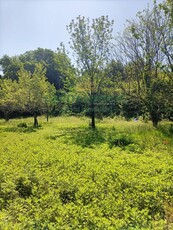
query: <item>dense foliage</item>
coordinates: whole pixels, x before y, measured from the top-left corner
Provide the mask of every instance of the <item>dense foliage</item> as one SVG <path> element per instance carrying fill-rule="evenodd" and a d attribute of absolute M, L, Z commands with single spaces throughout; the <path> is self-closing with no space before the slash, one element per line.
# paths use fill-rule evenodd
<path fill-rule="evenodd" d="M 150 115 L 154 126 L 157 126 L 158 123 L 166 113 L 169 117 L 170 107 L 172 111 L 173 103 L 172 105 L 173 98 L 172 57 L 172 44 L 173 28 L 169 24 L 170 19 L 158 5 L 154 4 L 153 10 L 147 9 L 142 12 L 138 13 L 135 20 L 128 21 L 128 24 L 121 36 L 117 37 L 117 56 L 121 59 L 125 66 L 126 76 L 126 80 L 120 82 L 121 86 L 126 94 L 129 98 L 135 98 L 143 104 Z"/>
<path fill-rule="evenodd" d="M 9 230 L 14 229 L 76 229 L 88 229 L 137 230 L 154 230 L 173 229 L 173 187 L 172 183 L 173 177 L 173 128 L 168 122 L 161 123 L 157 129 L 153 128 L 151 124 L 147 124 L 140 122 L 106 119 L 102 121 L 97 120 L 98 126 L 96 130 L 88 129 L 87 124 L 89 119 L 72 117 L 64 118 L 52 118 L 50 123 L 45 122 L 45 118 L 41 117 L 41 127 L 33 128 L 31 119 L 20 119 L 12 120 L 7 123 L 0 119 L 0 137 L 1 141 L 0 152 L 0 228 Z"/>
<path fill-rule="evenodd" d="M 34 116 L 34 126 L 38 126 L 37 116 L 41 114 L 49 113 L 54 103 L 55 93 L 56 92 L 55 87 L 48 82 L 45 76 L 45 70 L 41 64 L 37 64 L 33 73 L 30 72 L 21 68 L 18 72 L 18 81 L 4 78 L 0 79 L 0 109 L 3 111 L 6 121 L 8 121 L 11 113 L 14 111 L 21 111 L 26 112 Z"/>
<path fill-rule="evenodd" d="M 0 64 L 2 67 L 3 73 L 4 73 L 3 77 L 6 78 L 10 78 L 13 80 L 17 80 L 18 78 L 18 72 L 21 68 L 22 67 L 26 70 L 32 73 L 33 73 L 35 68 L 38 63 L 41 63 L 44 67 L 46 71 L 45 74 L 49 82 L 55 86 L 57 90 L 63 88 L 65 83 L 68 79 L 69 75 L 69 72 L 71 72 L 71 76 L 74 72 L 74 70 L 71 64 L 71 62 L 66 52 L 63 48 L 63 47 L 62 43 L 59 48 L 58 48 L 56 52 L 52 51 L 53 50 L 39 48 L 36 50 L 31 51 L 27 51 L 27 52 L 18 56 L 10 57 L 8 55 L 4 55 L 0 60 Z"/>
<path fill-rule="evenodd" d="M 163 119 L 173 120 L 173 47 L 172 38 L 173 34 L 172 11 L 172 2 L 168 0 L 160 4 L 153 2 L 153 6 L 137 13 L 136 18 L 127 21 L 124 31 L 120 34 L 113 36 L 113 20 L 109 20 L 108 16 L 102 16 L 91 20 L 80 15 L 67 26 L 68 31 L 71 37 L 70 43 L 74 56 L 74 67 L 72 64 L 69 54 L 62 43 L 55 53 L 53 50 L 38 48 L 37 50 L 29 51 L 18 56 L 10 57 L 6 55 L 0 59 L 0 64 L 3 71 L 3 75 L 0 79 L 12 79 L 5 82 L 1 81 L 1 90 L 0 94 L 1 100 L 0 113 L 8 120 L 13 113 L 20 115 L 14 89 L 10 89 L 10 85 L 18 82 L 19 72 L 25 75 L 25 71 L 32 75 L 37 65 L 40 64 L 45 68 L 45 76 L 49 82 L 55 86 L 56 90 L 56 102 L 50 111 L 54 115 L 66 114 L 67 115 L 86 115 L 91 117 L 91 126 L 95 129 L 95 118 L 112 117 L 116 115 L 121 115 L 128 119 L 141 116 L 146 120 L 151 119 L 155 127 Z M 8 87 L 7 95 L 3 94 Z"/>

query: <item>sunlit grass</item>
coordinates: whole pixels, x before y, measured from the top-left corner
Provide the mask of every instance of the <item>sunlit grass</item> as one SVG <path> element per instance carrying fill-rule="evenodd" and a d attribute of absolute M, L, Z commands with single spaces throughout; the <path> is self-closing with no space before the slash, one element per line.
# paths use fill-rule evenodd
<path fill-rule="evenodd" d="M 90 119 L 83 117 L 52 117 L 47 123 L 45 117 L 38 117 L 40 126 L 33 129 L 33 118 L 15 119 L 6 122 L 0 119 L 0 229 L 77 229 L 110 229 L 124 230 L 133 229 L 162 230 L 167 227 L 171 228 L 172 221 L 170 216 L 173 215 L 173 154 L 172 150 L 173 142 L 170 123 L 162 122 L 157 129 L 152 127 L 151 123 L 136 122 L 119 119 L 105 119 L 96 121 L 96 131 L 89 128 Z M 24 122 L 27 127 L 20 127 Z"/>

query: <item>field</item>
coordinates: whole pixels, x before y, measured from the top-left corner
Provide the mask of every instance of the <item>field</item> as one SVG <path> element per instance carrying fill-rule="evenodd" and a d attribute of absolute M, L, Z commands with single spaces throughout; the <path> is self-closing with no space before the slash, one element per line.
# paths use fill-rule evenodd
<path fill-rule="evenodd" d="M 97 130 L 88 129 L 89 120 L 87 118 L 65 117 L 51 118 L 47 124 L 45 117 L 39 117 L 40 128 L 32 128 L 32 118 L 22 119 L 14 119 L 7 122 L 0 120 L 0 229 L 5 230 L 34 230 L 62 230 L 85 230 L 89 229 L 108 230 L 169 230 L 173 229 L 173 128 L 169 122 L 162 122 L 156 130 L 150 123 L 127 121 L 116 119 L 97 120 Z"/>

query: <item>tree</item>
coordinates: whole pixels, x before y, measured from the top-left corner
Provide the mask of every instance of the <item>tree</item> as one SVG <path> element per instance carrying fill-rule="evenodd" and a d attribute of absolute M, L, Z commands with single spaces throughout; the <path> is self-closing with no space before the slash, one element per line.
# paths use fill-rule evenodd
<path fill-rule="evenodd" d="M 19 59 L 18 56 L 10 57 L 8 55 L 4 55 L 0 60 L 1 70 L 2 68 L 3 73 L 3 77 L 5 78 L 9 78 L 13 80 L 17 80 L 17 73 L 20 69 L 22 65 L 22 63 Z"/>
<path fill-rule="evenodd" d="M 167 100 L 166 105 L 167 111 L 167 115 L 169 119 L 173 120 L 173 77 L 173 34 L 173 4 L 172 0 L 167 0 L 160 4 L 160 11 L 162 11 L 164 12 L 164 16 L 167 20 L 167 22 L 166 29 L 167 27 L 166 33 L 164 33 L 162 34 L 164 43 L 162 44 L 164 44 L 162 49 L 165 55 L 166 59 L 165 61 L 166 63 L 164 71 L 165 78 L 168 79 L 167 84 L 166 92 L 167 94 Z"/>
<path fill-rule="evenodd" d="M 60 69 L 61 67 L 57 61 L 58 57 L 58 54 L 53 51 L 49 49 L 38 48 L 37 50 L 29 51 L 19 56 L 20 59 L 24 65 L 24 68 L 32 73 L 34 72 L 35 67 L 38 63 L 42 63 L 46 71 L 45 74 L 49 82 L 54 85 L 57 90 L 63 88 L 63 78 L 65 78 L 64 74 L 62 73 Z"/>
<path fill-rule="evenodd" d="M 156 4 L 155 3 L 152 10 L 147 9 L 137 14 L 137 19 L 135 20 L 128 21 L 128 25 L 124 31 L 123 35 L 119 37 L 117 45 L 118 49 L 118 53 L 122 55 L 120 58 L 124 63 L 126 67 L 126 79 L 121 85 L 125 93 L 132 98 L 137 98 L 144 104 L 148 111 L 151 117 L 154 126 L 156 126 L 164 113 L 165 108 L 165 104 L 166 92 L 165 88 L 168 84 L 166 82 L 167 80 L 163 78 L 162 72 L 165 67 L 165 34 L 168 34 L 167 20 Z"/>
<path fill-rule="evenodd" d="M 71 48 L 73 49 L 74 55 L 76 61 L 78 72 L 78 78 L 79 82 L 83 89 L 83 90 L 88 97 L 90 106 L 91 126 L 93 128 L 95 128 L 95 99 L 99 91 L 103 86 L 105 79 L 105 75 L 104 70 L 108 62 L 111 50 L 112 33 L 113 21 L 108 21 L 108 16 L 104 17 L 104 16 L 94 19 L 90 22 L 89 18 L 78 16 L 75 22 L 73 19 L 67 27 L 68 31 L 71 36 Z"/>
<path fill-rule="evenodd" d="M 61 74 L 60 78 L 61 80 L 62 87 L 61 88 L 61 92 L 64 91 L 65 93 L 70 91 L 74 88 L 76 80 L 76 70 L 73 65 L 72 66 L 71 60 L 68 55 L 69 54 L 65 47 L 66 46 L 62 43 L 60 43 L 60 45 L 55 53 L 55 61 L 57 65 L 56 69 L 57 68 Z"/>
<path fill-rule="evenodd" d="M 18 98 L 18 85 L 16 81 L 15 80 L 13 81 L 10 79 L 0 79 L 0 110 L 3 112 L 5 120 L 8 121 L 11 113 L 18 110 L 19 109 Z"/>
<path fill-rule="evenodd" d="M 158 6 L 160 6 L 160 14 L 162 14 L 164 19 L 165 19 L 166 23 L 166 25 L 165 29 L 162 34 L 163 42 L 162 52 L 165 54 L 167 65 L 168 63 L 168 68 L 166 69 L 172 72 L 173 72 L 173 38 L 172 40 L 173 34 L 173 4 L 172 0 L 167 0 Z"/>
<path fill-rule="evenodd" d="M 64 52 L 64 50 L 60 49 L 62 47 L 58 48 L 57 52 L 55 52 L 49 49 L 38 48 L 38 49 L 32 51 L 28 51 L 18 56 L 10 57 L 6 55 L 3 56 L 0 60 L 0 65 L 1 65 L 4 76 L 2 77 L 7 78 L 11 78 L 12 80 L 16 79 L 17 81 L 18 77 L 18 72 L 22 66 L 25 70 L 26 70 L 32 73 L 34 72 L 35 68 L 38 63 L 42 63 L 45 69 L 46 70 L 45 75 L 50 83 L 54 85 L 57 90 L 65 88 L 64 87 L 65 81 L 71 77 L 67 74 L 71 74 L 74 70 L 72 66 L 70 58 L 68 56 L 67 52 Z"/>
<path fill-rule="evenodd" d="M 38 121 L 37 116 L 40 114 L 48 113 L 48 112 L 53 104 L 56 92 L 55 87 L 48 82 L 45 76 L 46 71 L 41 64 L 37 64 L 35 68 L 34 73 L 32 74 L 28 71 L 24 70 L 22 67 L 18 73 L 19 91 L 19 92 L 21 96 L 20 99 L 19 104 L 21 108 L 21 110 L 31 113 L 34 117 L 34 126 L 38 126 Z"/>

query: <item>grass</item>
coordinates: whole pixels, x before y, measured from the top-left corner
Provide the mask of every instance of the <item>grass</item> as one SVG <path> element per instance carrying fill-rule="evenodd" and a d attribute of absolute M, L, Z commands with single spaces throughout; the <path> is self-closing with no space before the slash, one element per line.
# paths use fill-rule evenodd
<path fill-rule="evenodd" d="M 8 122 L 0 121 L 0 229 L 52 229 L 85 229 L 140 230 L 156 230 L 173 229 L 173 147 L 173 142 L 171 126 L 168 122 L 162 122 L 156 130 L 150 123 L 127 121 L 116 119 L 97 120 L 97 130 L 88 129 L 89 122 L 88 118 L 65 117 L 51 118 L 47 124 L 45 117 L 39 117 L 40 127 L 36 128 L 31 127 L 33 122 L 31 118 L 23 119 L 15 119 Z"/>

